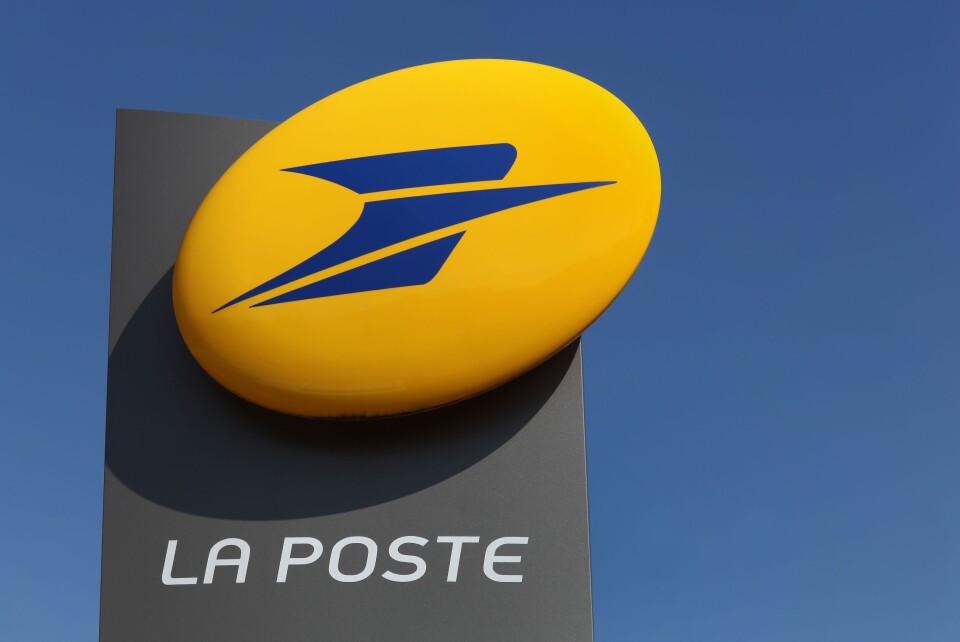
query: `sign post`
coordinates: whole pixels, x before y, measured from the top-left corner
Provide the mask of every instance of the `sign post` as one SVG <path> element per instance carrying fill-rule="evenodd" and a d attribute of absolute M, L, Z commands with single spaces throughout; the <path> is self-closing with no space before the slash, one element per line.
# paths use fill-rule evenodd
<path fill-rule="evenodd" d="M 269 411 L 239 399 L 211 379 L 192 358 L 178 331 L 171 300 L 172 269 L 181 238 L 205 194 L 232 162 L 275 125 L 267 122 L 204 116 L 125 110 L 118 112 L 110 325 L 101 616 L 101 641 L 428 640 L 592 641 L 592 627 L 581 366 L 579 340 L 519 379 L 478 397 L 434 411 L 397 418 L 344 422 L 300 418 Z"/>

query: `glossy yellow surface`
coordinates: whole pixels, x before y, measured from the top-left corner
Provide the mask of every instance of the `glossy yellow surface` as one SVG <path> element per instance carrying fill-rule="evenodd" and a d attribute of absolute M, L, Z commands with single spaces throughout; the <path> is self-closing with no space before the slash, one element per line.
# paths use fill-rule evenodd
<path fill-rule="evenodd" d="M 291 414 L 322 417 L 378 416 L 416 411 L 454 402 L 498 386 L 539 364 L 577 337 L 616 297 L 638 265 L 654 230 L 660 198 L 660 174 L 653 145 L 637 117 L 611 93 L 579 76 L 545 65 L 503 60 L 466 60 L 425 65 L 376 77 L 333 94 L 286 120 L 246 152 L 223 176 L 201 204 L 183 240 L 175 268 L 174 299 L 177 320 L 188 347 L 205 370 L 229 390 L 257 404 Z M 354 225 L 366 200 L 377 200 L 378 194 L 361 195 L 324 180 L 280 170 L 294 166 L 405 151 L 509 142 L 517 149 L 517 160 L 504 180 L 404 190 L 402 196 L 483 188 L 616 180 L 609 185 L 519 206 L 422 236 L 336 266 L 281 288 L 280 293 L 459 230 L 468 231 L 437 275 L 426 284 L 251 308 L 276 293 L 264 294 L 218 312 L 213 310 L 332 243 Z"/>

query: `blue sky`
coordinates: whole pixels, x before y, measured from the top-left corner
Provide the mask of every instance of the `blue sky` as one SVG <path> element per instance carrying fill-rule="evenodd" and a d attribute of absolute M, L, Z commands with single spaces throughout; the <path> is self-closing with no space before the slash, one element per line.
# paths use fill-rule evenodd
<path fill-rule="evenodd" d="M 623 295 L 584 337 L 596 631 L 598 640 L 740 640 L 960 640 L 960 322 L 960 179 L 958 3 L 398 2 L 75 3 L 10 0 L 0 18 L 0 251 L 5 309 L 0 318 L 0 640 L 96 640 L 97 630 L 114 110 L 117 106 L 280 120 L 341 87 L 390 70 L 438 60 L 475 57 L 517 58 L 564 67 L 604 85 L 628 104 L 647 126 L 660 155 L 664 192 L 659 225 L 646 258 Z"/>

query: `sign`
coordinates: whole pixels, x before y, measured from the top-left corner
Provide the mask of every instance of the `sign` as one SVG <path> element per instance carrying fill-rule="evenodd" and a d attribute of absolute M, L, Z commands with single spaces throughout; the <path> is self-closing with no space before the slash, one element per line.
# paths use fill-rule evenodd
<path fill-rule="evenodd" d="M 243 153 L 205 197 L 186 233 L 176 263 L 173 288 L 176 316 L 188 348 L 211 376 L 233 392 L 264 407 L 301 416 L 366 417 L 413 412 L 449 404 L 499 386 L 538 365 L 578 337 L 616 297 L 637 266 L 654 231 L 660 194 L 659 168 L 653 145 L 637 117 L 611 93 L 578 75 L 544 65 L 506 60 L 464 60 L 413 67 L 368 80 L 333 94 L 286 120 Z"/>
<path fill-rule="evenodd" d="M 276 125 L 257 121 L 141 111 L 118 112 L 110 322 L 101 621 L 103 642 L 316 640 L 577 641 L 592 639 L 587 507 L 579 342 L 574 342 L 526 374 L 490 392 L 439 410 L 396 418 L 349 422 L 302 418 L 271 411 L 238 398 L 209 377 L 190 354 L 179 332 L 172 304 L 174 259 L 194 212 L 223 173 Z"/>

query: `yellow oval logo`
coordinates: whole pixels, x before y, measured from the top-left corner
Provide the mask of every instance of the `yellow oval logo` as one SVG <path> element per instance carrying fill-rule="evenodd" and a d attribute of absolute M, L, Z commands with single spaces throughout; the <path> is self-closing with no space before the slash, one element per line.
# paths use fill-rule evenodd
<path fill-rule="evenodd" d="M 207 195 L 184 236 L 174 272 L 174 301 L 177 320 L 188 347 L 205 370 L 233 393 L 268 408 L 302 416 L 353 417 L 407 413 L 455 402 L 497 386 L 536 366 L 576 338 L 617 296 L 640 261 L 654 230 L 660 197 L 660 176 L 654 148 L 638 118 L 612 94 L 579 76 L 549 66 L 506 60 L 466 60 L 426 65 L 394 72 L 357 84 L 317 102 L 276 127 L 235 162 Z"/>

